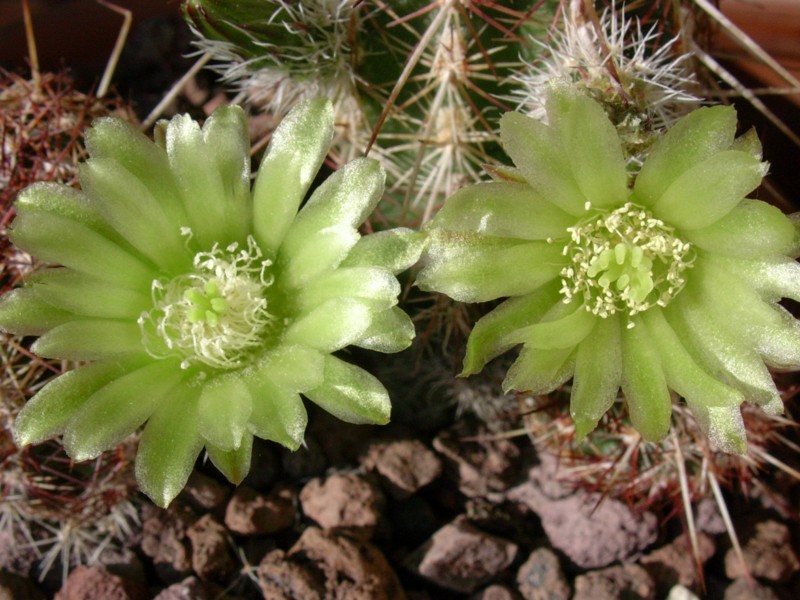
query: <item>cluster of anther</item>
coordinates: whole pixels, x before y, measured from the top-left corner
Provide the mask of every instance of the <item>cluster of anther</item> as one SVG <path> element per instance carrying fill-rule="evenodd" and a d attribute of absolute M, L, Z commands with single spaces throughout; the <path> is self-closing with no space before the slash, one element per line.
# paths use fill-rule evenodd
<path fill-rule="evenodd" d="M 624 312 L 631 316 L 644 311 L 655 305 L 664 307 L 679 293 L 685 284 L 685 271 L 693 264 L 694 252 L 690 244 L 679 239 L 671 228 L 642 208 L 630 202 L 612 211 L 596 211 L 577 225 L 568 229 L 571 239 L 562 252 L 571 260 L 561 272 L 563 302 L 568 303 L 577 298 L 584 303 L 586 310 L 600 317 L 605 318 L 618 312 Z"/>
<path fill-rule="evenodd" d="M 262 344 L 264 329 L 272 319 L 267 307 L 265 292 L 272 282 L 266 272 L 272 261 L 265 260 L 254 239 L 249 235 L 246 248 L 240 248 L 238 243 L 231 244 L 222 251 L 216 243 L 210 251 L 197 253 L 193 261 L 194 271 L 167 281 L 155 280 L 152 285 L 153 309 L 142 314 L 138 321 L 143 333 L 144 343 L 149 353 L 156 358 L 178 355 L 182 360 L 182 367 L 186 368 L 197 362 L 220 369 L 229 369 L 241 366 L 249 350 Z"/>

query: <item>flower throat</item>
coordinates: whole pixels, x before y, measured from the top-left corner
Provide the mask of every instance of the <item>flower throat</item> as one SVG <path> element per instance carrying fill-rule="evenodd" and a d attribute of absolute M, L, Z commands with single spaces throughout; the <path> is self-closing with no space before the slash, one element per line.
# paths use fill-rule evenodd
<path fill-rule="evenodd" d="M 692 246 L 678 238 L 673 230 L 643 208 L 630 202 L 612 211 L 597 211 L 575 226 L 568 229 L 572 237 L 562 253 L 570 259 L 568 265 L 561 271 L 562 287 L 560 291 L 566 304 L 576 299 L 583 301 L 586 310 L 602 318 L 621 312 L 632 316 L 656 305 L 664 307 L 682 290 L 686 282 L 685 271 L 693 265 L 694 253 Z"/>
<path fill-rule="evenodd" d="M 153 309 L 142 314 L 138 320 L 147 352 L 155 358 L 180 357 L 184 369 L 197 362 L 214 368 L 229 369 L 241 366 L 250 350 L 262 344 L 264 330 L 273 317 L 268 311 L 265 291 L 272 283 L 272 278 L 266 275 L 272 261 L 262 259 L 262 252 L 250 235 L 245 249 L 234 243 L 223 250 L 215 244 L 210 252 L 198 252 L 193 259 L 194 271 L 167 281 L 155 280 L 152 285 Z"/>

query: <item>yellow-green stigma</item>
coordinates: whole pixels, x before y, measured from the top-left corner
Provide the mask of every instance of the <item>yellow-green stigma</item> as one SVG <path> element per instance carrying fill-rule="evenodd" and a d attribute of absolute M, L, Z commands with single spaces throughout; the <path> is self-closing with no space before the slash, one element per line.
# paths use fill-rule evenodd
<path fill-rule="evenodd" d="M 194 288 L 184 291 L 184 298 L 192 305 L 187 312 L 187 319 L 192 323 L 196 323 L 205 321 L 212 326 L 218 325 L 220 317 L 224 314 L 228 304 L 226 300 L 220 295 L 219 288 L 215 281 L 209 280 L 205 284 L 202 292 Z"/>
<path fill-rule="evenodd" d="M 200 252 L 194 258 L 194 272 L 179 276 L 169 281 L 155 280 L 152 287 L 153 309 L 140 315 L 139 322 L 147 351 L 154 357 L 163 358 L 170 356 L 179 356 L 185 369 L 195 362 L 222 369 L 236 368 L 242 365 L 248 353 L 254 348 L 264 343 L 264 329 L 273 318 L 267 310 L 266 290 L 273 282 L 265 274 L 272 261 L 262 259 L 262 253 L 252 237 L 248 237 L 246 248 L 240 249 L 238 244 L 231 244 L 224 251 L 216 245 L 208 252 Z"/>
<path fill-rule="evenodd" d="M 656 305 L 664 307 L 679 293 L 685 284 L 685 270 L 693 264 L 694 254 L 691 245 L 679 239 L 673 230 L 643 208 L 630 202 L 611 212 L 597 211 L 569 230 L 571 238 L 563 252 L 571 261 L 561 272 L 562 282 L 561 292 L 566 304 L 577 298 L 583 301 L 586 310 L 602 318 L 621 312 L 632 316 Z"/>

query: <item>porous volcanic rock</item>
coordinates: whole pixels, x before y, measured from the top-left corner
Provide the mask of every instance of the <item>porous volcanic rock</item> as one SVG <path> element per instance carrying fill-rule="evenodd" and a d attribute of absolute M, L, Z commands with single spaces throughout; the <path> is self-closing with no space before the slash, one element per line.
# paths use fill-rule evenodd
<path fill-rule="evenodd" d="M 767 520 L 755 524 L 754 528 L 752 533 L 742 546 L 742 554 L 744 561 L 744 565 L 751 576 L 775 582 L 786 582 L 800 569 L 800 562 L 791 545 L 791 538 L 789 530 L 785 524 L 772 520 Z M 730 549 L 725 556 L 725 568 L 726 574 L 731 580 L 746 576 L 742 563 L 734 550 Z"/>
<path fill-rule="evenodd" d="M 406 596 L 395 573 L 380 550 L 368 542 L 345 532 L 329 530 L 325 531 L 315 527 L 308 527 L 286 555 L 287 560 L 296 565 L 310 565 L 314 571 L 320 573 L 324 584 L 324 599 L 329 600 L 404 600 Z M 311 579 L 306 579 L 307 584 L 311 585 Z"/>
<path fill-rule="evenodd" d="M 465 421 L 461 421 L 441 432 L 433 441 L 433 448 L 444 457 L 444 474 L 455 483 L 459 491 L 468 497 L 485 496 L 492 492 L 500 492 L 507 489 L 519 472 L 521 450 L 516 444 L 506 439 L 497 439 L 484 425 L 475 425 Z"/>
<path fill-rule="evenodd" d="M 518 570 L 516 579 L 519 593 L 526 600 L 570 600 L 570 587 L 564 574 L 557 555 L 550 549 L 546 547 L 540 547 L 533 551 Z"/>
<path fill-rule="evenodd" d="M 691 590 L 700 591 L 702 586 L 701 574 L 698 569 L 691 543 L 687 535 L 678 538 L 671 543 L 656 549 L 641 558 L 640 563 L 648 572 L 656 583 L 661 594 L 666 594 L 670 589 L 679 584 Z M 698 533 L 697 538 L 700 564 L 704 565 L 713 555 L 716 549 L 711 537 L 703 533 Z"/>
<path fill-rule="evenodd" d="M 220 581 L 232 573 L 236 567 L 231 552 L 224 526 L 208 513 L 194 523 L 187 531 L 187 536 L 191 542 L 192 552 L 192 565 L 195 572 L 202 580 Z"/>
<path fill-rule="evenodd" d="M 134 591 L 129 589 L 125 581 L 120 577 L 109 573 L 105 568 L 97 566 L 90 567 L 84 566 L 79 566 L 72 570 L 60 591 L 56 593 L 54 600 L 139 600 L 145 597 L 143 590 Z"/>
<path fill-rule="evenodd" d="M 265 495 L 257 492 L 251 488 L 244 486 L 238 487 L 226 507 L 225 518 L 225 525 L 232 531 L 240 535 L 254 536 L 259 535 L 270 535 L 291 527 L 295 521 L 297 511 L 295 507 L 297 496 L 296 492 L 292 487 L 284 485 L 278 485 Z"/>
<path fill-rule="evenodd" d="M 436 479 L 442 472 L 442 463 L 438 456 L 419 440 L 406 439 L 387 442 L 376 442 L 371 444 L 363 461 L 364 466 L 368 469 L 374 469 L 383 479 L 390 494 L 397 499 L 403 499 L 413 494 Z"/>
<path fill-rule="evenodd" d="M 635 512 L 621 501 L 580 490 L 570 490 L 558 482 L 556 466 L 550 461 L 544 461 L 530 471 L 528 481 L 510 490 L 506 496 L 508 500 L 525 505 L 539 517 L 551 545 L 565 554 L 578 566 L 587 569 L 603 567 L 636 555 L 656 541 L 658 530 L 657 516 L 650 512 Z"/>
<path fill-rule="evenodd" d="M 445 588 L 464 593 L 471 593 L 489 582 L 509 566 L 517 555 L 518 547 L 512 542 L 486 533 L 469 524 L 465 518 L 459 517 L 452 522 L 442 527 L 421 547 L 413 555 L 420 558 L 415 570 L 422 576 Z"/>
<path fill-rule="evenodd" d="M 654 582 L 643 568 L 634 564 L 623 564 L 589 572 L 578 576 L 575 581 L 575 593 L 572 600 L 655 600 L 657 596 Z"/>
<path fill-rule="evenodd" d="M 368 539 L 372 534 L 380 519 L 384 500 L 379 488 L 366 478 L 355 473 L 334 474 L 324 479 L 316 478 L 308 482 L 300 492 L 299 498 L 304 514 L 325 529 L 348 529 L 358 533 Z"/>

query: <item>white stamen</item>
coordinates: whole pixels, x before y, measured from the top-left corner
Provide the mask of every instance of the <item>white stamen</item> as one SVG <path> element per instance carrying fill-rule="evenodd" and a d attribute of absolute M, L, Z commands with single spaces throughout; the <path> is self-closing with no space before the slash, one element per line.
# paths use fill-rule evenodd
<path fill-rule="evenodd" d="M 137 320 L 142 331 L 144 344 L 149 354 L 157 358 L 176 356 L 182 359 L 181 367 L 185 369 L 198 362 L 215 368 L 228 369 L 241 366 L 249 350 L 263 343 L 263 332 L 273 318 L 267 310 L 265 291 L 273 282 L 273 276 L 266 272 L 272 261 L 264 258 L 252 235 L 247 237 L 247 247 L 240 250 L 238 243 L 229 244 L 223 252 L 216 243 L 210 251 L 197 253 L 193 259 L 194 271 L 168 281 L 154 280 L 151 287 L 153 309 L 143 313 Z M 181 234 L 191 236 L 191 230 L 182 230 Z"/>
<path fill-rule="evenodd" d="M 693 265 L 694 253 L 691 245 L 677 238 L 672 229 L 637 205 L 628 202 L 620 208 L 591 218 L 569 229 L 571 240 L 565 247 L 563 254 L 570 258 L 570 263 L 562 269 L 562 295 L 567 304 L 577 297 L 582 299 L 587 311 L 604 318 L 621 311 L 633 316 L 655 305 L 666 306 L 682 289 L 686 282 L 685 270 Z"/>

